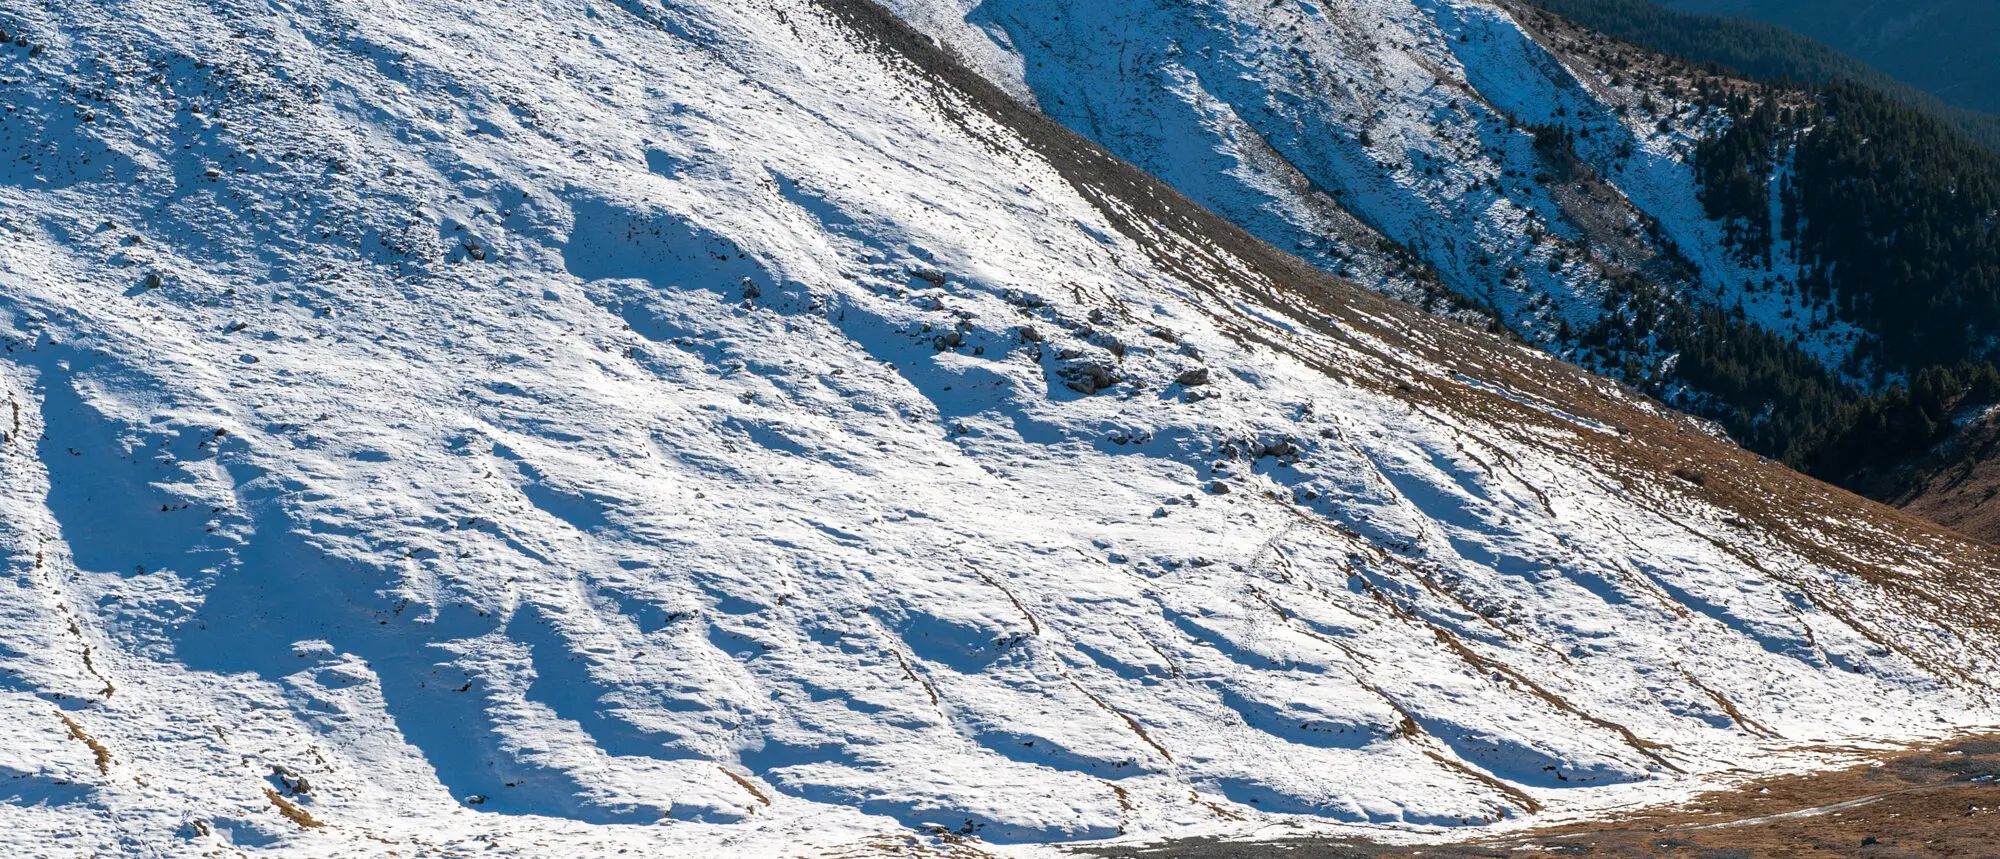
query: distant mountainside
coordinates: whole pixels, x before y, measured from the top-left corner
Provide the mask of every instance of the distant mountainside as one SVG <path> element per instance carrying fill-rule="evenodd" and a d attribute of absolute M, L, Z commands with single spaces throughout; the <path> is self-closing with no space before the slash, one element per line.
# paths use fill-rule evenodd
<path fill-rule="evenodd" d="M 1663 5 L 1683 11 L 1747 18 L 1783 26 L 1812 37 L 1960 107 L 1991 113 L 2000 112 L 2000 54 L 1993 47 L 2000 42 L 2000 4 L 1985 0 L 1751 0 L 1659 0 Z"/>
<path fill-rule="evenodd" d="M 2000 397 L 2000 378 L 1991 367 L 2000 341 L 2000 300 L 1990 285 L 2000 281 L 2000 237 L 1991 214 L 2000 203 L 2000 154 L 1972 143 L 1993 118 L 1946 108 L 1801 37 L 1768 26 L 1664 10 L 1644 0 L 1536 0 L 1534 5 L 1689 62 L 1751 70 L 1765 82 L 1714 103 L 1729 119 L 1729 129 L 1707 136 L 1694 155 L 1709 215 L 1733 224 L 1730 240 L 1757 254 L 1791 246 L 1799 284 L 1837 303 L 1840 316 L 1869 330 L 1874 379 L 1814 380 L 1811 366 L 1763 348 L 1744 350 L 1740 334 L 1724 378 L 1696 371 L 1725 390 L 1761 391 L 1776 408 L 1757 416 L 1722 416 L 1747 442 L 1821 476 L 1914 508 L 1990 539 L 2000 538 L 2000 510 L 1982 511 L 1992 495 L 1936 470 L 1965 475 L 1993 451 L 1983 438 L 1986 412 Z"/>
<path fill-rule="evenodd" d="M 1700 153 L 1737 131 L 1737 98 L 1786 102 L 1483 2 L 1127 3 L 926 0 L 896 15 L 867 1 L 39 0 L 0 11 L 0 843 L 19 855 L 372 857 L 1056 856 L 1056 842 L 1284 833 L 1459 837 L 1537 817 L 1583 818 L 1777 771 L 1826 767 L 1854 743 L 1920 741 L 1996 721 L 2000 550 L 1760 459 L 1632 387 L 1700 403 L 1676 368 L 1718 365 L 1677 340 L 1706 320 L 1831 375 L 1877 335 L 1797 279 L 1796 245 L 1735 220 L 1737 171 Z M 1548 353 L 1619 367 L 1627 386 Z M 1462 325 L 1378 293 L 1427 301 Z"/>

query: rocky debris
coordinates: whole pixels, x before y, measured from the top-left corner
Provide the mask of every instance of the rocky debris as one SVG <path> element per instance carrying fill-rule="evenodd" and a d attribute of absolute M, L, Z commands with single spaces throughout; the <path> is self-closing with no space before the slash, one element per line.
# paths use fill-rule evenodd
<path fill-rule="evenodd" d="M 931 284 L 932 286 L 942 288 L 948 280 L 947 275 L 941 271 L 925 266 L 911 266 L 906 270 L 911 277 Z"/>
<path fill-rule="evenodd" d="M 1110 388 L 1122 381 L 1116 374 L 1114 368 L 1105 364 L 1093 362 L 1086 362 L 1072 365 L 1059 372 L 1069 388 L 1085 395 L 1090 395 Z"/>
<path fill-rule="evenodd" d="M 308 795 L 312 793 L 314 788 L 309 779 L 286 766 L 279 764 L 272 764 L 272 774 L 291 795 Z"/>
<path fill-rule="evenodd" d="M 1176 384 L 1186 387 L 1196 387 L 1209 385 L 1211 381 L 1211 375 L 1209 369 L 1205 367 L 1196 367 L 1182 372 L 1175 377 Z"/>
<path fill-rule="evenodd" d="M 1251 455 L 1255 458 L 1264 458 L 1268 457 L 1285 458 L 1297 455 L 1299 450 L 1293 440 L 1288 437 L 1269 442 L 1257 441 L 1251 443 Z"/>
<path fill-rule="evenodd" d="M 1008 289 L 1003 294 L 1003 298 L 1010 304 L 1025 311 L 1045 307 L 1045 301 L 1038 296 L 1013 289 Z"/>
<path fill-rule="evenodd" d="M 1023 342 L 1030 343 L 1038 343 L 1043 340 L 1043 336 L 1034 326 L 1022 325 L 1019 330 L 1019 337 Z"/>

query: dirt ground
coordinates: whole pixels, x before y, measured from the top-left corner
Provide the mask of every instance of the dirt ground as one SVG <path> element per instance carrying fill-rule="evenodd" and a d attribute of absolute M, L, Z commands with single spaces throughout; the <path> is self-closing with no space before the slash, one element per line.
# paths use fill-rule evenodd
<path fill-rule="evenodd" d="M 1563 856 L 1624 857 L 1677 857 L 1681 859 L 1803 859 L 1825 857 L 1954 857 L 1961 859 L 2000 859 L 2000 736 L 1963 740 L 1933 749 L 1884 754 L 1868 764 L 1826 773 L 1757 780 L 1701 796 L 1688 804 L 1645 811 L 1614 820 L 1554 827 L 1493 840 L 1411 848 L 1342 840 L 1308 839 L 1247 844 L 1199 840 L 1136 848 L 1101 848 L 1082 852 L 1108 859 L 1355 859 Z"/>

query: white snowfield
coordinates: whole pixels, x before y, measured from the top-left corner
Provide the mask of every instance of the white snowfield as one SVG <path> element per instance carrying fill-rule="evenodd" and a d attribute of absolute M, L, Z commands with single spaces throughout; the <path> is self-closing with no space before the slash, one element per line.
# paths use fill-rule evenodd
<path fill-rule="evenodd" d="M 1743 769 L 1808 766 L 1836 742 L 1916 740 L 1991 722 L 1992 594 L 1963 584 L 1992 566 L 1992 552 L 1766 465 L 1565 366 L 1292 267 L 1102 156 L 1050 157 L 1069 143 L 923 71 L 928 41 L 898 41 L 853 0 L 5 2 L 0 13 L 0 457 L 0 840 L 19 856 L 695 856 L 1037 849 L 1054 841 L 1265 831 L 1437 832 L 1675 797 Z"/>

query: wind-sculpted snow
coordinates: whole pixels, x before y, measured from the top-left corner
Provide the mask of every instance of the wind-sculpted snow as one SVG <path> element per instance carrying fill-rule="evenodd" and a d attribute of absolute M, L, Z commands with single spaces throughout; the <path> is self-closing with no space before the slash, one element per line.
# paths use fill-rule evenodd
<path fill-rule="evenodd" d="M 0 173 L 0 549 L 0 716 L 8 728 L 0 832 L 26 853 L 336 855 L 737 855 L 1033 843 L 1261 827 L 1453 828 L 1682 794 L 1730 769 L 1811 765 L 1807 744 L 1922 737 L 1987 720 L 1990 594 L 1970 584 L 1992 553 L 1730 450 L 1605 382 L 1325 278 L 1228 228 L 1152 181 L 1012 104 L 869 6 L 853 3 L 152 3 L 7 4 L 0 14 L 8 154 Z"/>

